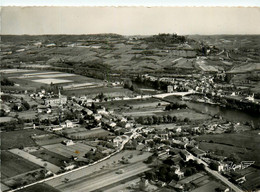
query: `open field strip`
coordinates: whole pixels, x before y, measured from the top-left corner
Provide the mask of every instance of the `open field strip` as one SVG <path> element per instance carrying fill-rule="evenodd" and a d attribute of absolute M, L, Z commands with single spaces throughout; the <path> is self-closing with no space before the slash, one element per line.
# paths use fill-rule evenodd
<path fill-rule="evenodd" d="M 58 74 L 49 74 L 41 75 L 37 75 L 38 78 L 52 78 L 61 77 L 65 77 L 76 76 L 76 74 L 66 73 L 60 73 Z"/>
<path fill-rule="evenodd" d="M 18 69 L 2 69 L 1 71 L 0 69 L 0 73 L 7 73 L 5 74 L 17 73 L 30 72 L 37 71 L 35 70 Z"/>
<path fill-rule="evenodd" d="M 32 80 L 32 81 L 40 83 L 49 84 L 53 83 L 54 84 L 59 84 L 63 83 L 74 82 L 71 80 L 57 79 L 48 78 L 46 79 L 42 79 Z"/>
<path fill-rule="evenodd" d="M 26 152 L 16 148 L 14 149 L 8 150 L 11 152 L 14 154 L 15 154 L 34 163 L 43 167 L 46 167 L 47 170 L 49 170 L 54 173 L 57 173 L 60 169 L 59 167 L 55 165 L 43 160 L 36 157 Z"/>
<path fill-rule="evenodd" d="M 100 83 L 77 83 L 79 84 L 74 84 L 63 86 L 63 89 L 68 90 L 78 89 L 89 88 L 101 87 L 104 86 Z"/>
<path fill-rule="evenodd" d="M 50 72 L 46 72 L 32 73 L 27 73 L 22 75 L 27 76 L 29 77 L 30 76 L 46 75 L 53 74 L 59 74 L 63 72 L 53 71 L 48 71 Z"/>
<path fill-rule="evenodd" d="M 90 86 L 85 86 L 79 87 L 75 87 L 64 89 L 63 87 L 63 90 L 78 90 L 82 89 L 95 88 L 99 88 L 104 86 L 102 85 L 92 85 Z"/>
<path fill-rule="evenodd" d="M 155 113 L 163 112 L 163 110 L 155 110 L 151 111 L 141 111 L 137 113 L 136 111 L 132 112 L 123 112 L 123 115 L 130 116 L 138 116 L 136 117 L 140 116 L 144 116 L 155 115 Z"/>

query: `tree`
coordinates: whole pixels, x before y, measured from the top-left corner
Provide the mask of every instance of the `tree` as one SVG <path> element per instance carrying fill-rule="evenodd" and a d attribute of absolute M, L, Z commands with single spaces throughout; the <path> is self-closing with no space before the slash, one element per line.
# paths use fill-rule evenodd
<path fill-rule="evenodd" d="M 158 123 L 158 119 L 157 116 L 154 115 L 152 116 L 153 120 L 153 124 L 157 124 Z"/>
<path fill-rule="evenodd" d="M 23 105 L 26 110 L 29 110 L 30 108 L 30 106 L 28 102 L 27 101 L 23 101 Z"/>
<path fill-rule="evenodd" d="M 209 165 L 210 168 L 214 170 L 218 171 L 218 163 L 213 161 L 211 161 Z"/>
<path fill-rule="evenodd" d="M 152 125 L 153 123 L 153 118 L 149 116 L 148 118 L 147 116 L 147 121 L 148 125 Z"/>
<path fill-rule="evenodd" d="M 184 118 L 184 122 L 190 122 L 190 119 L 186 117 Z"/>
<path fill-rule="evenodd" d="M 97 97 L 101 102 L 103 101 L 105 97 L 102 91 Z"/>
<path fill-rule="evenodd" d="M 187 168 L 184 173 L 185 176 L 191 176 L 192 175 L 192 171 L 191 168 Z"/>

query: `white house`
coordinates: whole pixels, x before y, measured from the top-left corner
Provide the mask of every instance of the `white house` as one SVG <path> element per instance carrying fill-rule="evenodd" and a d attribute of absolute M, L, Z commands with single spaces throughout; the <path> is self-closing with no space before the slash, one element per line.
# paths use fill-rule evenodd
<path fill-rule="evenodd" d="M 118 147 L 123 141 L 123 139 L 119 136 L 115 137 L 113 140 L 114 146 Z"/>
<path fill-rule="evenodd" d="M 102 116 L 99 114 L 95 114 L 94 117 L 94 119 L 98 121 L 101 120 Z"/>
<path fill-rule="evenodd" d="M 65 124 L 67 128 L 71 128 L 74 127 L 73 121 L 72 123 L 70 120 L 66 120 L 65 123 Z"/>
<path fill-rule="evenodd" d="M 76 144 L 71 140 L 63 140 L 65 141 L 61 142 L 67 146 L 70 146 Z"/>

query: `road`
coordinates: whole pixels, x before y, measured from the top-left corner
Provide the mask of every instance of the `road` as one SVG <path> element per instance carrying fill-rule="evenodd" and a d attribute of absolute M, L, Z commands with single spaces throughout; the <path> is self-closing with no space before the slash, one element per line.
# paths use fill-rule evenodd
<path fill-rule="evenodd" d="M 207 171 L 220 180 L 227 185 L 233 190 L 237 192 L 245 192 L 239 188 L 228 180 L 227 178 L 223 176 L 219 173 L 216 171 L 209 169 L 211 168 L 205 167 L 206 171 Z"/>
<path fill-rule="evenodd" d="M 139 163 L 132 164 L 124 168 L 124 173 L 120 174 L 116 174 L 116 170 L 112 171 L 109 172 L 102 175 L 97 175 L 99 176 L 88 179 L 90 178 L 81 178 L 80 180 L 70 181 L 62 185 L 55 187 L 59 190 L 63 192 L 69 192 L 73 191 L 82 192 L 93 191 L 123 180 L 128 178 L 139 174 L 149 170 L 151 169 L 145 164 L 141 162 L 137 162 Z"/>

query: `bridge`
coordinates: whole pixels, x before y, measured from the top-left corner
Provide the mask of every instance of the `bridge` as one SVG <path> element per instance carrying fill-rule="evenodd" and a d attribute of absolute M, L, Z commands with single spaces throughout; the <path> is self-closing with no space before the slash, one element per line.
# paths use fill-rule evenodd
<path fill-rule="evenodd" d="M 199 93 L 195 91 L 189 91 L 187 92 L 179 92 L 165 93 L 161 94 L 153 95 L 154 98 L 159 98 L 160 99 L 170 96 L 184 96 L 192 94 Z"/>

